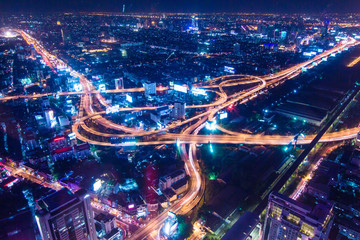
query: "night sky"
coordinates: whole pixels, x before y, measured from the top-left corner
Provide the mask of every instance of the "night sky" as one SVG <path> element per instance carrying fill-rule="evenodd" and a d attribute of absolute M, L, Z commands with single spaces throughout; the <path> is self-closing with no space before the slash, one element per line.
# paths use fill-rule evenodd
<path fill-rule="evenodd" d="M 94 11 L 118 12 L 122 10 L 122 6 L 125 2 L 127 12 L 255 12 L 296 13 L 324 13 L 337 12 L 341 13 L 346 12 L 358 13 L 360 10 L 360 0 L 0 0 L 0 11 L 5 12 L 45 12 L 72 11 L 74 12 L 81 11 L 85 12 Z"/>

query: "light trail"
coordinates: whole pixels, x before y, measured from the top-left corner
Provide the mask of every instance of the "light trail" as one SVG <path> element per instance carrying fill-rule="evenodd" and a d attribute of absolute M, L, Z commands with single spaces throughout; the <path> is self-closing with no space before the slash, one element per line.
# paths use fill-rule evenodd
<path fill-rule="evenodd" d="M 226 130 L 233 135 L 198 135 L 199 131 L 204 127 L 204 123 L 207 119 L 212 120 L 217 112 L 237 102 L 244 103 L 258 96 L 260 92 L 267 88 L 276 86 L 285 81 L 293 78 L 300 74 L 302 68 L 312 64 L 314 61 L 318 61 L 327 56 L 344 48 L 358 44 L 353 38 L 348 41 L 342 41 L 337 46 L 330 50 L 318 55 L 312 59 L 274 74 L 261 77 L 242 75 L 231 75 L 215 78 L 205 83 L 207 88 L 217 88 L 221 91 L 216 93 L 221 97 L 213 103 L 201 105 L 189 106 L 189 108 L 208 108 L 204 112 L 183 121 L 171 125 L 160 131 L 147 131 L 126 127 L 120 124 L 116 124 L 100 116 L 105 112 L 95 112 L 92 108 L 92 98 L 94 93 L 103 106 L 108 106 L 103 96 L 97 91 L 90 81 L 81 74 L 68 67 L 73 74 L 79 78 L 84 90 L 82 94 L 81 103 L 79 113 L 85 111 L 88 116 L 81 118 L 73 124 L 72 129 L 78 139 L 91 144 L 105 146 L 159 145 L 180 143 L 182 160 L 185 162 L 185 168 L 190 178 L 190 186 L 188 191 L 184 197 L 153 219 L 144 227 L 132 235 L 130 239 L 143 239 L 160 227 L 167 217 L 167 212 L 171 211 L 182 214 L 186 213 L 196 206 L 203 195 L 204 183 L 199 172 L 200 170 L 196 158 L 196 143 L 202 143 L 237 144 L 241 143 L 263 145 L 287 145 L 293 138 L 293 136 L 267 135 L 258 135 L 242 134 Z M 80 126 L 82 130 L 100 137 L 106 137 L 141 136 L 152 135 L 156 138 L 152 141 L 141 141 L 133 143 L 112 143 L 92 140 L 82 135 L 79 131 Z M 21 30 L 20 33 L 29 44 L 33 44 L 36 50 L 43 56 L 44 60 L 49 66 L 66 65 L 63 61 L 46 51 L 39 42 Z M 324 135 L 320 141 L 339 141 L 349 139 L 355 137 L 359 129 L 357 128 L 331 133 Z M 102 133 L 87 127 L 84 121 L 91 118 L 98 123 L 108 128 L 121 131 L 130 134 L 116 134 Z M 254 83 L 259 84 L 246 90 L 235 93 L 228 97 L 222 88 L 236 86 L 242 84 L 252 84 Z M 165 133 L 157 136 L 153 134 L 163 132 L 198 120 L 196 123 L 189 126 L 180 134 Z M 315 137 L 310 135 L 298 141 L 298 144 L 308 144 Z M 118 92 L 143 92 L 143 88 L 131 89 L 123 89 Z M 124 111 L 139 110 L 149 110 L 148 106 L 135 108 L 123 109 Z M 185 144 L 190 144 L 188 155 L 186 152 L 186 148 Z M 219 84 L 215 85 L 218 80 Z"/>
<path fill-rule="evenodd" d="M 360 56 L 358 57 L 348 64 L 347 67 L 352 68 L 350 67 L 354 67 L 359 61 L 360 63 Z"/>

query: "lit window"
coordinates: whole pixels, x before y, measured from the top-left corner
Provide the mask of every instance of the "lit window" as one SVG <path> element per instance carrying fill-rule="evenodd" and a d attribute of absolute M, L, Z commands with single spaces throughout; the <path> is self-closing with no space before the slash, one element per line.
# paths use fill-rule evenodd
<path fill-rule="evenodd" d="M 300 218 L 292 214 L 289 214 L 287 218 L 288 221 L 293 223 L 297 225 L 299 224 L 300 220 Z"/>
<path fill-rule="evenodd" d="M 311 237 L 315 236 L 314 235 L 314 227 L 306 223 L 303 223 L 301 227 L 301 230 L 300 231 L 305 234 Z"/>
<path fill-rule="evenodd" d="M 273 206 L 271 216 L 275 218 L 280 219 L 281 213 L 282 213 L 282 209 L 276 206 Z"/>

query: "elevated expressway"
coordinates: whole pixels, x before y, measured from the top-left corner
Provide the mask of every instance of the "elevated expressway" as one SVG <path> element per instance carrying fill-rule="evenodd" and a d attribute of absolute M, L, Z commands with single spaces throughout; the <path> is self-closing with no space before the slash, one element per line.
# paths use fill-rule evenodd
<path fill-rule="evenodd" d="M 205 122 L 207 117 L 208 120 L 212 120 L 217 112 L 235 103 L 244 103 L 250 100 L 266 89 L 276 86 L 287 80 L 295 77 L 300 74 L 303 68 L 311 67 L 313 62 L 320 61 L 324 58 L 345 48 L 359 43 L 352 39 L 342 43 L 330 50 L 318 55 L 312 59 L 294 66 L 272 75 L 268 75 L 261 77 L 241 75 L 232 75 L 215 78 L 209 81 L 209 85 L 201 86 L 201 88 L 216 88 L 220 90 L 215 92 L 220 96 L 214 103 L 202 105 L 189 106 L 186 108 L 205 108 L 204 112 L 180 122 L 172 124 L 161 130 L 146 131 L 138 129 L 124 127 L 120 124 L 116 124 L 100 116 L 106 112 L 95 112 L 85 103 L 85 108 L 88 115 L 80 119 L 73 126 L 73 130 L 79 139 L 96 145 L 109 146 L 126 146 L 130 144 L 145 145 L 172 144 L 176 142 L 187 143 L 206 143 L 210 142 L 215 143 L 253 144 L 276 145 L 287 145 L 292 140 L 294 136 L 267 135 L 255 135 L 232 132 L 225 129 L 219 126 L 216 128 L 229 135 L 210 135 L 174 134 L 168 133 L 168 130 L 176 128 L 195 121 L 201 119 Z M 102 141 L 94 140 L 80 134 L 79 127 L 83 131 L 87 132 L 104 139 L 115 137 L 119 138 L 132 136 L 136 137 L 149 136 L 154 136 L 150 142 L 145 140 L 134 143 L 111 143 L 108 141 Z M 353 128 L 338 132 L 327 134 L 320 141 L 337 141 L 354 138 L 358 130 L 357 128 Z M 115 134 L 99 132 L 86 126 L 85 121 L 91 118 L 107 128 L 124 132 L 123 134 Z M 258 84 L 246 90 L 235 93 L 229 96 L 225 93 L 224 88 L 241 85 L 242 84 Z M 156 107 L 138 107 L 136 108 L 125 108 L 119 110 L 121 111 L 135 111 L 156 109 Z M 310 135 L 304 139 L 298 140 L 299 144 L 306 144 L 310 142 L 314 136 Z"/>

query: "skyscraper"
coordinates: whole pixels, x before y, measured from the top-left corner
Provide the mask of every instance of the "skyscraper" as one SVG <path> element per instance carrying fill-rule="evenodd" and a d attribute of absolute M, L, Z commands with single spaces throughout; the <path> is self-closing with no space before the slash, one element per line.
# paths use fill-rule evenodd
<path fill-rule="evenodd" d="M 42 238 L 44 240 L 93 240 L 97 239 L 96 235 L 96 231 L 94 223 L 94 215 L 90 203 L 90 197 L 84 190 L 80 190 L 74 194 L 67 189 L 64 188 L 37 201 L 36 221 Z"/>
<path fill-rule="evenodd" d="M 145 83 L 144 85 L 145 89 L 145 96 L 147 97 L 151 95 L 156 95 L 156 83 L 154 82 L 150 83 L 149 81 L 149 83 Z"/>
<path fill-rule="evenodd" d="M 269 197 L 269 199 L 266 216 L 264 227 L 263 239 L 272 240 L 299 240 L 297 239 L 306 240 L 324 240 L 328 239 L 329 232 L 331 228 L 333 220 L 332 205 L 328 203 L 320 203 L 312 207 L 303 204 L 278 193 L 272 193 Z"/>
<path fill-rule="evenodd" d="M 54 111 L 50 109 L 44 109 L 45 117 L 48 129 L 49 128 L 53 128 L 56 124 L 56 119 L 54 115 Z"/>
<path fill-rule="evenodd" d="M 235 43 L 233 46 L 233 51 L 234 55 L 238 56 L 242 55 L 241 54 L 240 44 L 239 43 Z"/>
<path fill-rule="evenodd" d="M 185 103 L 175 102 L 174 105 L 172 112 L 172 114 L 173 118 L 178 119 L 184 119 L 185 117 L 185 111 L 186 105 Z"/>
<path fill-rule="evenodd" d="M 115 88 L 118 89 L 123 89 L 124 87 L 123 78 L 121 77 L 117 78 L 115 80 Z"/>
<path fill-rule="evenodd" d="M 62 40 L 65 45 L 70 44 L 71 42 L 71 35 L 69 31 L 65 29 L 61 29 Z"/>

